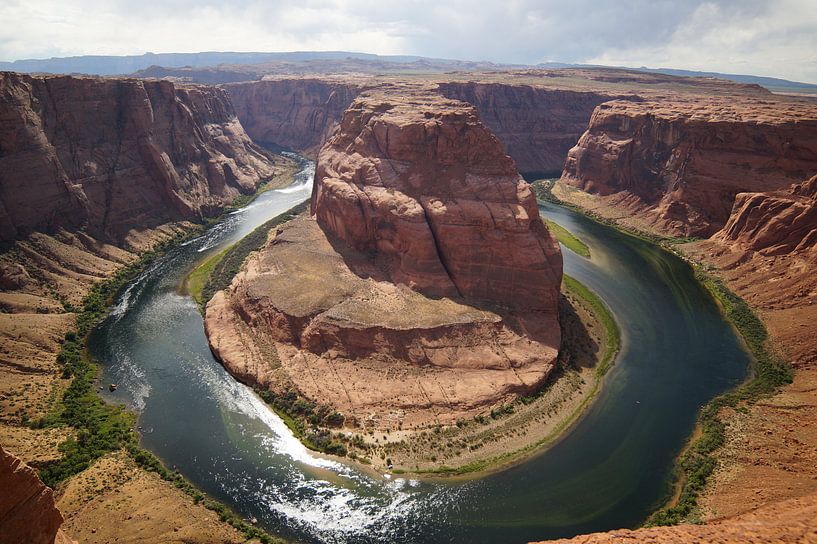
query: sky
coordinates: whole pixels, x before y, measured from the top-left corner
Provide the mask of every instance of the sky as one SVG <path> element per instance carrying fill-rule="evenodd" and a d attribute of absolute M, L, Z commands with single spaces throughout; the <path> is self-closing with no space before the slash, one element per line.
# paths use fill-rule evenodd
<path fill-rule="evenodd" d="M 674 68 L 760 75 L 817 83 L 817 0 L 579 0 L 567 1 L 489 0 L 215 0 L 1 0 L 0 5 L 0 61 L 90 54 L 119 55 L 152 52 L 334 50 L 527 64 L 555 62 Z"/>

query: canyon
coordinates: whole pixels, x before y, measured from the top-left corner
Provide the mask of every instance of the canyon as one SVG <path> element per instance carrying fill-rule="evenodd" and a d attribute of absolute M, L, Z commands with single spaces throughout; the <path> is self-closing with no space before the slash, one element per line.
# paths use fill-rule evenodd
<path fill-rule="evenodd" d="M 56 358 L 92 287 L 138 261 L 139 255 L 201 230 L 201 221 L 222 211 L 237 198 L 254 193 L 263 182 L 274 187 L 289 164 L 252 143 L 235 115 L 226 93 L 212 87 L 134 80 L 0 73 L 0 237 L 3 247 L 0 262 L 0 444 L 40 471 L 63 457 L 60 445 L 79 436 L 70 426 L 34 426 L 55 411 L 55 404 L 72 382 Z M 62 524 L 69 537 L 91 542 L 187 539 L 191 542 L 242 542 L 240 532 L 217 521 L 219 517 L 158 476 L 141 468 L 122 450 L 105 455 L 80 475 L 63 483 L 54 496 L 43 485 L 42 501 L 20 496 L 19 505 L 9 507 L 23 517 L 29 530 L 42 530 L 42 538 L 54 542 L 47 520 Z M 4 452 L 2 468 L 33 483 L 12 486 L 17 490 L 36 489 L 34 470 L 15 468 L 17 462 Z M 25 542 L 36 541 L 18 528 L 11 531 Z"/>
<path fill-rule="evenodd" d="M 679 97 L 673 100 L 612 101 L 599 106 L 595 111 L 585 132 L 568 154 L 562 180 L 585 191 L 622 201 L 630 196 L 636 215 L 659 231 L 678 236 L 709 237 L 722 228 L 729 218 L 737 194 L 747 192 L 769 192 L 785 189 L 809 176 L 817 164 L 817 109 L 812 102 L 784 102 L 756 97 Z"/>
<path fill-rule="evenodd" d="M 703 78 L 692 80 L 603 70 L 536 71 L 423 78 L 445 96 L 470 102 L 524 172 L 536 173 L 560 172 L 561 182 L 553 189 L 556 196 L 630 229 L 679 240 L 698 239 L 675 247 L 690 258 L 704 263 L 757 311 L 769 329 L 773 346 L 795 365 L 795 380 L 774 396 L 743 411 L 723 410 L 727 445 L 719 455 L 721 463 L 700 502 L 702 519 L 740 516 L 752 509 L 766 504 L 773 517 L 794 503 L 774 504 L 797 496 L 809 501 L 814 491 L 813 451 L 816 444 L 817 400 L 813 394 L 816 348 L 810 333 L 815 316 L 814 249 L 813 180 L 807 182 L 817 170 L 817 105 L 812 99 L 774 95 L 757 86 L 728 84 Z M 324 135 L 342 118 L 319 106 L 321 127 L 311 133 Z M 654 533 L 631 536 L 636 539 L 674 535 L 655 528 Z M 310 138 L 312 149 L 326 138 Z M 725 532 L 723 521 L 710 536 Z M 381 83 L 374 78 L 367 79 L 367 87 Z M 327 78 L 336 86 L 343 78 Z M 809 422 L 796 428 L 793 420 Z M 772 533 L 780 528 L 771 522 Z"/>
<path fill-rule="evenodd" d="M 205 86 L 179 86 L 167 81 L 113 80 L 59 76 L 37 77 L 0 73 L 0 127 L 0 241 L 9 242 L 36 231 L 53 231 L 60 228 L 85 230 L 89 235 L 122 245 L 134 228 L 149 229 L 172 221 L 198 219 L 213 215 L 241 194 L 251 194 L 262 180 L 272 177 L 273 169 L 266 154 L 250 140 L 242 128 L 224 91 Z"/>
<path fill-rule="evenodd" d="M 562 264 L 558 246 L 539 217 L 534 196 L 497 140 L 466 103 L 446 99 L 423 86 L 394 86 L 366 92 L 352 102 L 337 129 L 319 153 L 309 217 L 301 217 L 275 232 L 261 252 L 250 258 L 229 289 L 216 294 L 207 307 L 205 325 L 213 351 L 227 368 L 243 380 L 282 395 L 291 390 L 342 413 L 351 427 L 366 425 L 383 428 L 420 428 L 468 419 L 537 389 L 553 370 L 561 338 L 557 311 Z"/>
<path fill-rule="evenodd" d="M 280 161 L 256 144 L 294 150 L 318 159 L 311 212 L 272 232 L 265 246 L 247 260 L 230 287 L 207 304 L 206 326 L 213 351 L 241 381 L 284 394 L 292 390 L 341 412 L 345 421 L 379 429 L 455 424 L 534 391 L 553 371 L 561 337 L 556 313 L 562 264 L 558 246 L 539 219 L 533 196 L 516 172 L 561 177 L 552 194 L 632 230 L 674 239 L 676 250 L 707 267 L 757 311 L 770 331 L 772 345 L 795 367 L 794 383 L 744 410 L 725 409 L 726 439 L 718 467 L 700 502 L 703 526 L 581 537 L 577 541 L 704 539 L 740 542 L 753 528 L 770 537 L 810 539 L 814 529 L 799 519 L 813 510 L 817 478 L 817 350 L 812 333 L 817 311 L 817 251 L 817 101 L 773 94 L 757 86 L 608 69 L 521 70 L 387 75 L 277 75 L 213 86 L 149 79 L 0 75 L 0 238 L 7 248 L 0 257 L 0 297 L 3 345 L 0 443 L 36 467 L 54 460 L 71 429 L 32 429 L 24 423 L 48 413 L 52 392 L 68 386 L 53 358 L 74 319 L 72 310 L 95 283 L 135 260 L 138 253 L 183 234 L 280 172 Z M 130 478 L 116 484 L 138 502 L 138 488 L 184 514 L 191 539 L 239 539 L 233 530 L 213 528 L 215 515 L 171 493 L 171 483 L 148 479 L 126 458 L 112 456 L 94 470 Z M 82 520 L 90 511 L 101 524 L 106 503 L 81 500 L 62 489 L 71 529 L 91 541 L 105 541 Z M 175 521 L 166 515 L 149 528 L 162 536 Z M 80 494 L 72 478 L 66 488 Z"/>

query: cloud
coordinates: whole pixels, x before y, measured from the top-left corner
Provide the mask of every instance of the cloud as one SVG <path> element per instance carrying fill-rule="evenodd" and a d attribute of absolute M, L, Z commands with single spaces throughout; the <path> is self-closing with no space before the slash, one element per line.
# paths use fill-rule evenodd
<path fill-rule="evenodd" d="M 817 3 L 792 0 L 778 0 L 758 5 L 738 6 L 731 9 L 713 2 L 708 2 L 698 6 L 688 19 L 681 22 L 666 41 L 631 48 L 614 46 L 591 58 L 587 62 L 617 65 L 667 67 L 773 76 L 817 83 Z"/>
<path fill-rule="evenodd" d="M 817 82 L 817 3 L 812 0 L 575 0 L 571 2 L 544 0 L 475 1 L 471 0 L 300 0 L 296 2 L 277 0 L 109 0 L 4 0 L 0 8 L 0 60 L 90 54 L 138 54 L 142 52 L 341 50 L 522 63 L 550 61 L 583 62 L 637 66 L 643 65 L 772 75 Z"/>

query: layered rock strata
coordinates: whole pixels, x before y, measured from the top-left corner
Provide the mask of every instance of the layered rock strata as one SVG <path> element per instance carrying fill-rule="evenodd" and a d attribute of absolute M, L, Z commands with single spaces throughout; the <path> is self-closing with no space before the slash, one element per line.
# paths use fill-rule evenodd
<path fill-rule="evenodd" d="M 464 299 L 514 308 L 553 311 L 557 304 L 561 274 L 561 253 L 539 217 L 537 204 L 528 184 L 521 180 L 512 159 L 505 154 L 499 141 L 478 119 L 474 109 L 459 101 L 444 100 L 426 91 L 412 92 L 401 89 L 399 100 L 389 92 L 374 92 L 355 101 L 345 113 L 338 132 L 319 154 L 311 207 L 322 229 L 358 251 L 372 252 L 384 261 L 393 281 L 411 286 L 431 296 L 460 296 Z"/>
<path fill-rule="evenodd" d="M 725 226 L 716 238 L 725 243 L 732 244 L 744 249 L 759 252 L 764 255 L 775 255 L 812 252 L 817 252 L 817 175 L 804 182 L 793 186 L 789 190 L 772 193 L 741 193 L 737 195 L 732 212 Z"/>
<path fill-rule="evenodd" d="M 213 87 L 175 85 L 170 82 L 60 76 L 38 77 L 3 72 L 0 76 L 0 241 L 11 241 L 37 230 L 51 231 L 59 227 L 86 229 L 93 236 L 117 242 L 134 227 L 149 228 L 178 219 L 191 219 L 215 213 L 239 195 L 253 192 L 259 182 L 273 174 L 273 167 L 265 154 L 250 141 L 233 111 L 226 93 Z"/>
<path fill-rule="evenodd" d="M 447 97 L 470 103 L 476 108 L 482 120 L 502 142 L 507 152 L 515 161 L 520 171 L 558 177 L 562 170 L 568 152 L 587 128 L 591 116 L 597 106 L 607 101 L 626 96 L 621 93 L 586 92 L 540 87 L 533 85 L 511 85 L 496 83 L 462 82 L 444 82 L 439 84 L 440 92 Z"/>
<path fill-rule="evenodd" d="M 237 114 L 247 132 L 254 141 L 267 145 L 290 149 L 314 157 L 333 130 L 345 110 L 361 90 L 361 86 L 351 82 L 304 78 L 259 81 L 224 85 L 224 89 L 229 93 Z"/>
<path fill-rule="evenodd" d="M 741 97 L 678 97 L 646 101 L 613 101 L 600 105 L 594 112 L 587 130 L 568 154 L 562 180 L 586 191 L 607 195 L 622 193 L 633 195 L 641 205 L 640 213 L 659 230 L 676 235 L 709 237 L 726 224 L 738 193 L 778 191 L 817 172 L 817 106 L 807 102 Z"/>
<path fill-rule="evenodd" d="M 42 483 L 35 471 L 26 465 L 18 458 L 7 452 L 0 445 L 0 487 L 3 491 L 0 495 L 0 542 L 7 544 L 42 544 L 71 543 L 59 530 L 63 522 L 63 518 L 54 503 L 53 491 Z"/>
<path fill-rule="evenodd" d="M 294 388 L 309 399 L 329 404 L 353 421 L 384 427 L 447 424 L 478 414 L 538 387 L 552 370 L 560 339 L 557 309 L 562 260 L 558 246 L 540 219 L 534 197 L 495 138 L 466 103 L 448 100 L 422 87 L 375 90 L 356 99 L 319 155 L 312 201 L 312 217 L 300 217 L 273 235 L 264 249 L 249 259 L 228 290 L 217 294 L 207 306 L 206 327 L 212 349 L 229 370 L 241 379 L 279 392 Z"/>

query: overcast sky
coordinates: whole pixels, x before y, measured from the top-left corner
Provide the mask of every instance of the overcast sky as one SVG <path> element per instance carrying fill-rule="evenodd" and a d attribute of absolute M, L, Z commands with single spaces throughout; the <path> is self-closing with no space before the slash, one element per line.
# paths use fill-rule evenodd
<path fill-rule="evenodd" d="M 93 54 L 138 54 L 150 52 L 339 50 L 532 64 L 549 61 L 678 68 L 774 76 L 817 83 L 817 0 L 582 0 L 564 1 L 398 0 L 139 0 L 0 0 L 0 60 Z"/>

